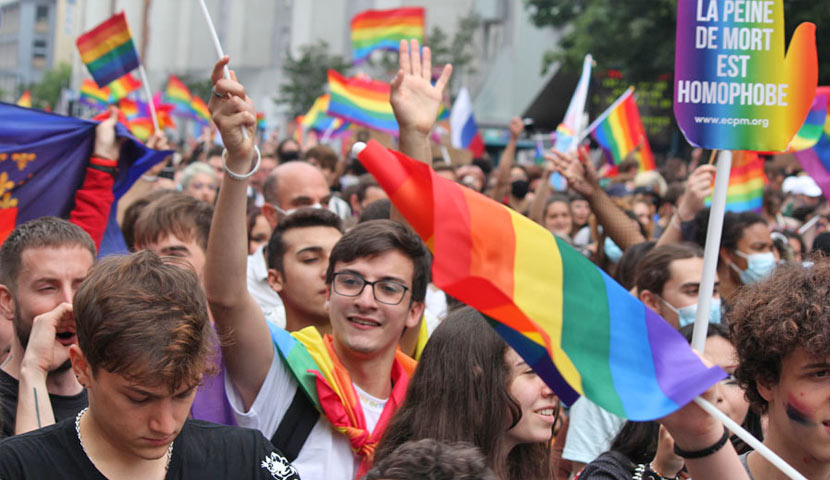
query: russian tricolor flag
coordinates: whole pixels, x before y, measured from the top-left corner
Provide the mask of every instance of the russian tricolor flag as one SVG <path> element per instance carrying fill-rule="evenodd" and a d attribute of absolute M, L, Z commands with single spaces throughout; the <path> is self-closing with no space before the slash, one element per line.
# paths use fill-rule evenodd
<path fill-rule="evenodd" d="M 462 87 L 452 107 L 450 117 L 451 143 L 454 148 L 463 149 L 468 149 L 472 152 L 474 157 L 480 157 L 484 151 L 484 144 L 483 139 L 477 128 L 474 118 L 472 104 L 469 93 L 466 87 Z"/>

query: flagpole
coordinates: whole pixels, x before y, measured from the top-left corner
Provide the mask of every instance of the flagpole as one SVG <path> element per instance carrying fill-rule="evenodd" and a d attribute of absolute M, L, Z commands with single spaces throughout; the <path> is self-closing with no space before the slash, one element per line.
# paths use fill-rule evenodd
<path fill-rule="evenodd" d="M 334 121 L 331 122 L 331 123 L 324 132 L 324 133 L 320 140 L 320 143 L 326 144 L 329 140 L 334 130 Z"/>
<path fill-rule="evenodd" d="M 697 397 L 693 401 L 708 413 L 718 420 L 730 431 L 746 443 L 782 472 L 793 480 L 808 480 L 804 476 L 787 463 L 750 433 L 711 403 L 701 397 Z"/>
<path fill-rule="evenodd" d="M 700 353 L 704 352 L 709 320 L 709 315 L 719 255 L 728 186 L 733 154 L 728 150 L 724 150 L 719 153 L 714 190 L 710 210 L 705 244 L 702 276 L 699 289 L 697 311 L 691 346 Z"/>
<path fill-rule="evenodd" d="M 632 85 L 598 117 L 585 129 L 581 131 L 577 137 L 576 144 L 581 143 L 584 139 L 589 134 L 612 113 L 615 108 L 629 97 L 634 92 L 634 88 Z"/>
<path fill-rule="evenodd" d="M 225 56 L 215 28 L 204 0 L 200 0 L 200 5 L 211 35 L 217 55 L 220 59 Z M 224 66 L 224 79 L 231 79 L 229 69 L 227 65 Z M 248 139 L 249 137 L 247 130 L 244 126 L 241 126 L 243 139 Z"/>
<path fill-rule="evenodd" d="M 155 108 L 153 101 L 152 95 L 145 69 L 144 70 L 143 62 L 138 65 L 139 72 L 147 99 L 154 127 L 154 132 L 159 132 L 160 129 Z"/>

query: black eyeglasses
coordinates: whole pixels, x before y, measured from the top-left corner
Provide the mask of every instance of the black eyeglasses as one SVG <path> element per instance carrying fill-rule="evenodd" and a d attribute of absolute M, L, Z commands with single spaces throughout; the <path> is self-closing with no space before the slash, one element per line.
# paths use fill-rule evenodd
<path fill-rule="evenodd" d="M 353 297 L 360 296 L 366 285 L 370 285 L 372 288 L 374 299 L 381 303 L 389 305 L 396 305 L 401 303 L 409 287 L 391 280 L 379 280 L 372 282 L 367 281 L 361 276 L 355 273 L 349 272 L 338 272 L 333 275 L 333 288 L 336 293 L 344 296 Z"/>

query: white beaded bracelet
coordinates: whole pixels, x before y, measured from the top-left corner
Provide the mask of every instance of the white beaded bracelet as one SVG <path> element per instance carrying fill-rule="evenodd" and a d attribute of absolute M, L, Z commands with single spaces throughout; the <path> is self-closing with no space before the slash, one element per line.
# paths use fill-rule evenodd
<path fill-rule="evenodd" d="M 242 181 L 246 180 L 255 173 L 260 169 L 261 157 L 260 149 L 254 144 L 254 148 L 257 155 L 257 159 L 255 164 L 253 168 L 246 174 L 241 175 L 234 172 L 229 169 L 226 163 L 227 148 L 222 151 L 222 164 L 225 171 L 231 178 L 235 180 Z"/>

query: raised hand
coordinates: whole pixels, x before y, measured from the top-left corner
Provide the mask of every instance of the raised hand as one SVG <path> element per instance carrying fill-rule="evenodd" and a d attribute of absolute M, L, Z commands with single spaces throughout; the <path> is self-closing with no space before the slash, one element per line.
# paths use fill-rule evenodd
<path fill-rule="evenodd" d="M 391 84 L 391 94 L 390 101 L 400 130 L 415 130 L 424 135 L 428 135 L 434 125 L 440 108 L 444 90 L 451 76 L 452 68 L 450 64 L 445 65 L 435 85 L 431 84 L 431 74 L 432 68 L 430 47 L 423 47 L 423 58 L 420 54 L 418 41 L 413 39 L 410 44 L 405 40 L 400 41 L 399 52 L 399 70 Z"/>
<path fill-rule="evenodd" d="M 209 105 L 213 120 L 222 135 L 222 140 L 227 150 L 227 162 L 228 168 L 241 174 L 247 173 L 250 168 L 250 163 L 254 153 L 256 114 L 252 100 L 246 96 L 244 87 L 239 83 L 232 70 L 230 79 L 223 78 L 223 70 L 230 60 L 226 55 L 215 64 L 211 77 L 213 89 Z M 242 132 L 243 127 L 248 131 L 248 139 L 244 138 Z"/>
<path fill-rule="evenodd" d="M 681 221 L 691 221 L 697 213 L 704 208 L 705 197 L 711 196 L 716 167 L 706 164 L 700 166 L 692 172 L 687 181 L 686 187 L 683 195 L 678 203 L 678 208 L 677 213 Z"/>
<path fill-rule="evenodd" d="M 118 109 L 112 106 L 108 108 L 109 117 L 98 124 L 95 130 L 95 138 L 93 152 L 93 156 L 110 160 L 118 160 L 119 158 L 121 144 L 123 143 L 124 139 L 117 139 L 115 132 L 115 127 L 118 117 Z"/>
<path fill-rule="evenodd" d="M 518 139 L 521 134 L 524 130 L 524 124 L 520 117 L 513 117 L 509 123 L 509 130 L 513 139 Z"/>
<path fill-rule="evenodd" d="M 22 362 L 20 367 L 45 376 L 69 360 L 69 349 L 61 344 L 56 339 L 57 333 L 66 331 L 75 332 L 75 325 L 72 304 L 64 302 L 52 310 L 34 318 L 31 331 Z"/>
<path fill-rule="evenodd" d="M 598 187 L 597 175 L 593 166 L 589 160 L 584 161 L 580 161 L 579 155 L 577 151 L 564 153 L 551 149 L 550 153 L 545 154 L 546 159 L 553 162 L 555 169 L 568 180 L 568 186 L 585 197 L 590 197 Z"/>

